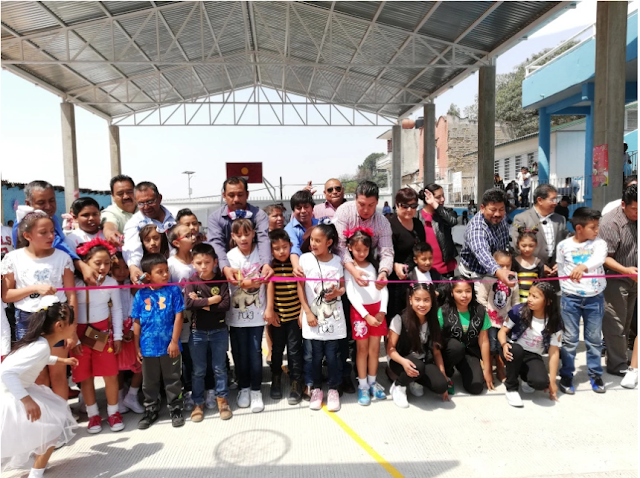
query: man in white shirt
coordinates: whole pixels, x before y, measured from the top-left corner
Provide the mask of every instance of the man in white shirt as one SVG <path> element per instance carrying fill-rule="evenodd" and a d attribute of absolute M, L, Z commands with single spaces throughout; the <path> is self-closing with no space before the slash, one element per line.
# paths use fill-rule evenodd
<path fill-rule="evenodd" d="M 529 208 L 529 196 L 531 185 L 531 176 L 527 167 L 522 167 L 517 179 L 519 185 L 521 189 L 521 199 L 520 206 L 524 208 Z"/>
<path fill-rule="evenodd" d="M 620 198 L 616 200 L 612 201 L 605 206 L 601 212 L 602 216 L 603 216 L 615 209 L 621 206 L 622 201 Z M 638 185 L 637 176 L 633 175 L 625 178 L 623 184 L 623 194 L 626 189 L 630 186 L 634 184 Z"/>

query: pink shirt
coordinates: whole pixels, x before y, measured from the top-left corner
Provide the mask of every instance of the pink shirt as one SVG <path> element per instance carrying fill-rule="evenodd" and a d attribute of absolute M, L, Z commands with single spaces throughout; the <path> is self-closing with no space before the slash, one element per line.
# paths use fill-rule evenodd
<path fill-rule="evenodd" d="M 425 223 L 425 235 L 427 243 L 432 246 L 433 252 L 433 263 L 432 267 L 441 274 L 445 274 L 454 271 L 457 264 L 455 258 L 447 263 L 443 262 L 443 255 L 432 226 L 432 214 L 427 213 L 424 209 L 420 210 Z"/>
<path fill-rule="evenodd" d="M 313 217 L 318 220 L 321 220 L 325 218 L 331 218 L 335 215 L 336 209 L 328 200 L 323 203 L 315 205 L 313 212 Z"/>

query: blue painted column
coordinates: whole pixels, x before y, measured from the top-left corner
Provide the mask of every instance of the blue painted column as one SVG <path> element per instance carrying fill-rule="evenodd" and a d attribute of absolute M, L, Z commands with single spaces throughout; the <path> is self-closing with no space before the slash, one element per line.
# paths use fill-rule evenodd
<path fill-rule="evenodd" d="M 591 207 L 592 203 L 592 185 L 593 163 L 593 147 L 594 119 L 594 108 L 592 102 L 589 107 L 589 113 L 586 117 L 585 146 L 584 180 L 584 199 L 586 206 Z"/>
<path fill-rule="evenodd" d="M 550 157 L 550 145 L 551 123 L 551 117 L 547 112 L 545 107 L 539 108 L 539 131 L 538 172 L 539 184 L 548 183 L 549 181 Z"/>

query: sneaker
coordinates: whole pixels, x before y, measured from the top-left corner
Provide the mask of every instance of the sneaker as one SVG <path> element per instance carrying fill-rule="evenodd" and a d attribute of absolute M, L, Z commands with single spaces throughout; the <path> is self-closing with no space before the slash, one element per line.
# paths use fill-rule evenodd
<path fill-rule="evenodd" d="M 345 393 L 350 394 L 355 394 L 356 390 L 352 381 L 350 377 L 348 375 L 347 377 L 343 377 L 343 379 L 342 383 L 339 388 Z"/>
<path fill-rule="evenodd" d="M 141 405 L 138 401 L 137 395 L 134 395 L 127 393 L 124 398 L 120 403 L 124 405 L 127 409 L 132 411 L 137 414 L 141 414 L 145 412 L 145 407 Z"/>
<path fill-rule="evenodd" d="M 358 404 L 364 406 L 366 406 L 370 405 L 371 401 L 371 397 L 369 393 L 369 389 L 367 388 L 358 388 Z"/>
<path fill-rule="evenodd" d="M 628 389 L 632 389 L 636 387 L 638 383 L 638 369 L 636 369 L 629 367 L 624 377 L 621 382 L 621 386 Z"/>
<path fill-rule="evenodd" d="M 237 406 L 240 408 L 247 408 L 250 406 L 251 400 L 250 394 L 251 390 L 248 388 L 243 388 L 245 389 L 241 389 L 238 395 L 237 400 Z"/>
<path fill-rule="evenodd" d="M 238 389 L 238 384 L 235 379 L 235 375 L 233 371 L 229 369 L 227 371 L 227 384 L 229 389 L 232 390 Z"/>
<path fill-rule="evenodd" d="M 96 434 L 101 432 L 102 430 L 102 424 L 101 426 L 102 419 L 99 415 L 95 415 L 91 417 L 90 416 L 87 428 L 87 429 L 90 434 Z"/>
<path fill-rule="evenodd" d="M 298 381 L 294 380 L 291 384 L 290 391 L 288 399 L 288 405 L 295 405 L 299 404 L 302 399 L 302 395 L 300 389 L 302 384 Z"/>
<path fill-rule="evenodd" d="M 518 392 L 516 391 L 508 391 L 504 394 L 509 404 L 510 405 L 514 407 L 523 407 L 523 403 L 521 398 Z"/>
<path fill-rule="evenodd" d="M 526 381 L 523 380 L 521 383 L 521 388 L 522 392 L 527 394 L 531 394 L 535 392 L 535 389 L 529 385 Z"/>
<path fill-rule="evenodd" d="M 117 412 L 108 417 L 108 421 L 110 428 L 112 432 L 117 432 L 122 430 L 126 427 L 125 426 L 123 422 L 121 414 Z"/>
<path fill-rule="evenodd" d="M 396 405 L 401 408 L 408 408 L 409 406 L 407 398 L 406 387 L 398 385 L 394 382 L 391 387 L 390 390 L 393 400 Z"/>
<path fill-rule="evenodd" d="M 195 406 L 195 402 L 193 400 L 192 393 L 193 392 L 189 391 L 184 394 L 183 409 L 186 411 L 191 411 L 193 410 Z"/>
<path fill-rule="evenodd" d="M 220 419 L 223 420 L 227 420 L 231 418 L 232 418 L 232 413 L 227 400 L 228 399 L 219 397 L 217 399 L 217 404 L 220 415 Z"/>
<path fill-rule="evenodd" d="M 272 378 L 272 382 L 270 388 L 270 398 L 275 400 L 279 400 L 282 398 L 281 383 L 281 376 L 279 375 L 274 375 Z"/>
<path fill-rule="evenodd" d="M 157 410 L 147 408 L 144 415 L 138 423 L 138 429 L 147 429 L 158 419 L 159 415 Z"/>
<path fill-rule="evenodd" d="M 416 382 L 411 382 L 408 387 L 411 394 L 416 397 L 420 397 L 424 395 L 424 387 L 418 383 Z"/>
<path fill-rule="evenodd" d="M 448 394 L 449 396 L 453 396 L 455 393 L 455 389 L 454 384 L 451 378 L 447 378 L 447 384 L 448 390 L 447 388 Z"/>
<path fill-rule="evenodd" d="M 603 381 L 601 376 L 592 376 L 591 378 L 590 376 L 590 381 L 593 391 L 597 393 L 604 393 L 606 392 L 605 385 Z"/>
<path fill-rule="evenodd" d="M 191 421 L 194 422 L 200 422 L 203 420 L 204 416 L 204 410 L 202 405 L 195 405 L 195 406 L 191 414 Z"/>
<path fill-rule="evenodd" d="M 573 383 L 572 377 L 561 377 L 561 379 L 559 385 L 559 389 L 564 393 L 570 395 L 574 395 L 575 393 L 575 389 Z"/>
<path fill-rule="evenodd" d="M 121 414 L 125 414 L 129 412 L 130 410 L 126 405 L 124 402 L 124 398 L 126 397 L 126 394 L 124 389 L 120 389 L 122 390 L 119 390 L 119 398 L 118 403 L 119 413 Z"/>
<path fill-rule="evenodd" d="M 257 391 L 252 390 L 250 393 L 251 397 L 250 402 L 251 411 L 254 413 L 258 413 L 264 411 L 264 405 L 261 391 L 257 390 Z"/>
<path fill-rule="evenodd" d="M 205 400 L 205 407 L 210 410 L 215 408 L 216 406 L 216 397 L 215 390 L 208 390 L 206 391 Z"/>
<path fill-rule="evenodd" d="M 335 412 L 339 411 L 341 407 L 340 404 L 340 399 L 339 394 L 337 389 L 330 389 L 328 393 L 327 404 L 327 410 L 331 412 Z"/>
<path fill-rule="evenodd" d="M 318 388 L 314 388 L 311 393 L 310 402 L 309 408 L 312 410 L 319 410 L 322 408 L 323 398 L 323 393 L 322 389 Z"/>
<path fill-rule="evenodd" d="M 175 428 L 183 426 L 185 424 L 185 420 L 182 414 L 182 409 L 178 407 L 176 407 L 170 411 L 170 415 L 172 423 L 172 426 Z"/>
<path fill-rule="evenodd" d="M 302 394 L 302 399 L 306 401 L 310 401 L 311 400 L 312 388 L 311 386 L 307 385 L 306 385 Z"/>
<path fill-rule="evenodd" d="M 383 386 L 376 382 L 370 386 L 370 393 L 373 401 L 374 400 L 386 400 L 387 397 Z"/>

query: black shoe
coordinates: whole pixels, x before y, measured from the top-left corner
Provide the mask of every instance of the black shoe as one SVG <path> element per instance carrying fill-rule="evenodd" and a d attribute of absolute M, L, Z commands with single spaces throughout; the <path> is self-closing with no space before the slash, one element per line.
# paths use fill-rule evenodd
<path fill-rule="evenodd" d="M 299 381 L 295 380 L 291 383 L 290 391 L 288 399 L 288 405 L 295 405 L 299 404 L 302 399 L 301 388 L 302 384 Z"/>
<path fill-rule="evenodd" d="M 591 378 L 590 376 L 590 381 L 593 391 L 601 394 L 606 392 L 605 385 L 603 381 L 601 376 L 592 376 Z"/>
<path fill-rule="evenodd" d="M 186 423 L 182 414 L 182 409 L 179 408 L 175 408 L 170 411 L 170 415 L 172 422 L 172 426 L 175 427 L 180 427 L 182 426 Z"/>
<path fill-rule="evenodd" d="M 626 374 L 626 370 L 611 371 L 607 370 L 608 375 L 612 375 L 620 377 L 624 377 Z"/>
<path fill-rule="evenodd" d="M 341 389 L 344 393 L 351 394 L 355 394 L 356 391 L 352 381 L 350 377 L 343 377 L 342 385 L 338 388 Z"/>
<path fill-rule="evenodd" d="M 575 393 L 575 389 L 573 385 L 573 382 L 571 377 L 561 377 L 559 388 L 563 393 L 570 395 L 574 395 Z"/>
<path fill-rule="evenodd" d="M 157 410 L 147 409 L 145 413 L 138 423 L 137 429 L 147 429 L 158 419 L 159 415 Z"/>
<path fill-rule="evenodd" d="M 272 381 L 270 389 L 270 398 L 275 399 L 273 400 L 278 400 L 282 398 L 281 383 L 281 376 L 279 375 L 275 375 L 272 377 Z"/>

